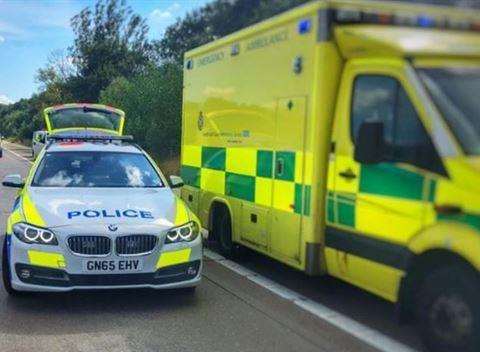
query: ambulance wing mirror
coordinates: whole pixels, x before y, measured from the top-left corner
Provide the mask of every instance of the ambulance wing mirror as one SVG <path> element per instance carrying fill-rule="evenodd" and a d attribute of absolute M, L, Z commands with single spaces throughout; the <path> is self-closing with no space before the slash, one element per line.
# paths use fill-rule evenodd
<path fill-rule="evenodd" d="M 384 126 L 383 122 L 375 121 L 366 121 L 361 124 L 357 138 L 354 157 L 357 162 L 365 164 L 374 164 L 383 161 L 385 154 L 386 146 L 384 138 Z"/>
<path fill-rule="evenodd" d="M 2 182 L 2 185 L 5 187 L 19 188 L 23 188 L 25 184 L 21 176 L 22 175 L 14 174 L 13 175 L 9 175 L 5 176 Z"/>
<path fill-rule="evenodd" d="M 170 185 L 172 189 L 179 188 L 183 187 L 184 186 L 184 182 L 182 178 L 178 176 L 173 175 L 171 176 L 170 177 Z"/>

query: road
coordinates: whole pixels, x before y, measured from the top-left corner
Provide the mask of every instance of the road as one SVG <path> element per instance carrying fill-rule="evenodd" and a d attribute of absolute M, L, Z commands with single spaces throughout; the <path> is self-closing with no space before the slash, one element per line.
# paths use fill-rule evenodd
<path fill-rule="evenodd" d="M 368 294 L 331 278 L 308 278 L 302 274 L 252 252 L 236 266 L 242 270 L 231 270 L 222 260 L 206 259 L 203 280 L 194 296 L 182 295 L 172 291 L 135 290 L 60 294 L 38 294 L 20 298 L 10 298 L 0 286 L 0 352 L 21 351 L 51 352 L 58 351 L 229 351 L 372 351 L 393 349 L 399 341 L 398 351 L 418 349 L 419 345 L 412 328 L 397 326 L 394 320 L 392 306 Z M 9 143 L 0 162 L 0 180 L 7 174 L 18 173 L 25 176 L 30 166 L 28 149 Z M 0 187 L 0 233 L 4 234 L 6 220 L 15 196 L 15 190 Z M 293 290 L 302 296 L 294 302 L 279 291 L 260 282 L 277 282 L 282 289 Z M 310 306 L 327 308 L 326 319 L 319 318 L 315 310 L 304 310 L 310 301 Z M 340 317 L 336 325 L 332 317 Z M 242 275 L 243 270 L 254 274 Z M 375 345 L 370 339 L 378 340 Z"/>

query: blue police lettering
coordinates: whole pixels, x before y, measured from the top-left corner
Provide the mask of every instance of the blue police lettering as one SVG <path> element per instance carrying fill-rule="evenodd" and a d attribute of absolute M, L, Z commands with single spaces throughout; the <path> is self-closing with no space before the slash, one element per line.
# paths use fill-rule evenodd
<path fill-rule="evenodd" d="M 107 210 L 102 210 L 102 213 L 103 217 L 108 218 L 112 218 L 116 216 L 114 215 L 109 215 L 107 212 Z"/>
<path fill-rule="evenodd" d="M 128 209 L 124 210 L 110 210 L 102 209 L 98 210 L 94 209 L 88 209 L 83 211 L 75 210 L 67 212 L 67 218 L 72 219 L 76 217 L 97 218 L 123 218 L 121 217 L 130 218 L 155 219 L 151 211 L 141 210 Z"/>
<path fill-rule="evenodd" d="M 67 215 L 68 219 L 72 219 L 73 217 L 81 215 L 81 212 L 79 211 L 71 211 L 70 213 L 69 211 Z"/>
<path fill-rule="evenodd" d="M 100 216 L 100 212 L 93 210 L 86 210 L 83 214 L 83 216 L 90 218 L 100 217 L 98 216 Z"/>
<path fill-rule="evenodd" d="M 138 212 L 134 210 L 126 210 L 122 212 L 123 216 L 133 218 L 137 218 L 138 216 Z"/>
<path fill-rule="evenodd" d="M 153 217 L 151 213 L 152 212 L 146 211 L 140 211 L 139 214 L 140 212 L 140 217 L 142 218 L 149 219 L 153 219 Z"/>

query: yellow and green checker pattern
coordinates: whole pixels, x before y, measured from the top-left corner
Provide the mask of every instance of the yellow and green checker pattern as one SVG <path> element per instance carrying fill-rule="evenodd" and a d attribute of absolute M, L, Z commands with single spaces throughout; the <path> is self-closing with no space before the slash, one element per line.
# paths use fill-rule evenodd
<path fill-rule="evenodd" d="M 311 186 L 303 178 L 303 153 L 291 151 L 277 151 L 248 148 L 233 148 L 185 145 L 183 149 L 181 175 L 186 185 L 198 188 L 210 192 L 240 199 L 264 206 L 304 215 L 310 215 L 310 206 Z"/>
<path fill-rule="evenodd" d="M 390 241 L 405 245 L 412 236 L 423 228 L 439 221 L 451 221 L 460 222 L 480 231 L 480 214 L 465 209 L 461 213 L 453 214 L 445 214 L 437 213 L 434 208 L 434 204 L 451 203 L 459 203 L 461 196 L 460 190 L 444 192 L 445 187 L 453 184 L 448 180 L 441 177 L 426 177 L 423 173 L 399 167 L 392 163 L 382 163 L 374 165 L 357 165 L 359 178 L 349 182 L 336 180 L 345 184 L 337 185 L 335 192 L 330 186 L 327 197 L 327 221 L 331 224 L 336 224 L 354 229 L 365 234 L 371 234 L 386 238 Z M 450 198 L 447 203 L 442 199 L 447 192 Z"/>

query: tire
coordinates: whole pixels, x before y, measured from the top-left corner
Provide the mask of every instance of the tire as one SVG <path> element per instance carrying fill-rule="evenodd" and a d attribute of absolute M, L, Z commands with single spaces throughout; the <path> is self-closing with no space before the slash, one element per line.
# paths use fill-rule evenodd
<path fill-rule="evenodd" d="M 11 296 L 19 296 L 20 292 L 12 288 L 11 281 L 11 276 L 10 267 L 8 259 L 7 238 L 7 236 L 5 236 L 3 247 L 2 256 L 2 273 L 3 285 L 6 292 Z"/>
<path fill-rule="evenodd" d="M 430 352 L 469 352 L 480 351 L 480 304 L 477 297 L 480 290 L 480 280 L 477 272 L 465 265 L 455 265 L 435 270 L 426 278 L 420 286 L 416 302 L 416 310 L 422 341 Z"/>
<path fill-rule="evenodd" d="M 227 257 L 230 257 L 234 255 L 234 246 L 232 238 L 231 220 L 229 215 L 227 211 L 224 211 L 219 221 L 218 225 L 219 229 L 218 236 L 218 243 L 221 254 Z"/>

